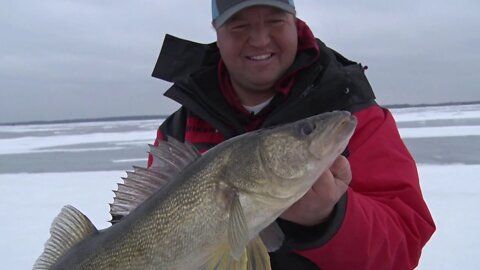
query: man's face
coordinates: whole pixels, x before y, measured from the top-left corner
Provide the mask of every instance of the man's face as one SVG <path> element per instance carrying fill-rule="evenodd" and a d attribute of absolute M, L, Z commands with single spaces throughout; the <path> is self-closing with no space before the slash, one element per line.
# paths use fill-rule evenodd
<path fill-rule="evenodd" d="M 284 11 L 272 7 L 264 6 L 255 6 L 242 10 L 236 14 L 217 30 L 217 43 L 223 60 L 229 72 L 233 84 L 237 91 L 241 88 L 243 89 L 239 91 L 271 91 L 274 84 L 285 72 L 293 62 L 296 55 L 298 43 L 296 23 L 293 15 Z"/>

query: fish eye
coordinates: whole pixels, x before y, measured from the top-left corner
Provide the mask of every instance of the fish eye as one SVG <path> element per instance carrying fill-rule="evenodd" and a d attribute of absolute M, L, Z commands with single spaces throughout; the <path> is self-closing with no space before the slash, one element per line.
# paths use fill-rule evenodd
<path fill-rule="evenodd" d="M 300 134 L 307 136 L 311 134 L 314 130 L 316 128 L 315 124 L 306 123 L 302 123 L 299 127 Z"/>

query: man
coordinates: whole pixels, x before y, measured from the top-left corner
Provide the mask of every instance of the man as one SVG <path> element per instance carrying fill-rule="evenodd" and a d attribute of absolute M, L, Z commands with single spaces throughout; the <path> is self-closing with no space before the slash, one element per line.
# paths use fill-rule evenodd
<path fill-rule="evenodd" d="M 283 214 L 277 221 L 286 236 L 283 246 L 271 254 L 272 269 L 414 269 L 418 263 L 422 248 L 436 229 L 421 194 L 415 163 L 399 136 L 395 123 L 389 111 L 378 106 L 362 66 L 345 58 L 315 38 L 306 24 L 295 16 L 295 7 L 292 0 L 212 0 L 212 23 L 217 35 L 217 43 L 204 45 L 167 36 L 154 72 L 154 76 L 174 83 L 165 95 L 182 104 L 181 108 L 167 119 L 159 128 L 156 143 L 168 135 L 195 145 L 202 152 L 225 140 L 251 130 L 289 122 L 331 110 L 348 110 L 358 118 L 358 126 L 346 150 L 318 180 L 307 194 Z"/>

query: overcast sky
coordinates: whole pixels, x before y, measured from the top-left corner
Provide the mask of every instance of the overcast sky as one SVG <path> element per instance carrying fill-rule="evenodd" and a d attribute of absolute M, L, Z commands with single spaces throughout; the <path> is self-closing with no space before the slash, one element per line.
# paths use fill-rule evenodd
<path fill-rule="evenodd" d="M 210 0 L 139 0 L 135 1 L 117 0 L 1 0 L 0 19 L 0 123 L 23 121 L 168 114 L 179 106 L 163 97 L 168 84 L 150 76 L 166 33 L 208 44 L 216 39 L 210 24 L 211 17 Z M 421 0 L 387 1 L 383 0 L 345 1 L 296 0 L 298 17 L 306 21 L 314 33 L 328 45 L 351 59 L 369 66 L 367 75 L 381 104 L 458 102 L 480 100 L 479 78 L 480 64 L 480 0 Z"/>

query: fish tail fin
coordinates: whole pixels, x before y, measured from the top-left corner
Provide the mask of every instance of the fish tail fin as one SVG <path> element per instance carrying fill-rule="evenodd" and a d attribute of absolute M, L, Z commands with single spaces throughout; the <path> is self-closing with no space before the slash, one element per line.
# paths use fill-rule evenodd
<path fill-rule="evenodd" d="M 271 270 L 270 259 L 267 248 L 263 243 L 259 236 L 250 242 L 245 249 L 238 261 L 231 255 L 231 251 L 227 243 L 218 248 L 205 265 L 200 269 L 205 270 L 220 270 L 224 269 L 237 270 Z"/>
<path fill-rule="evenodd" d="M 58 260 L 61 257 L 72 247 L 88 236 L 98 232 L 96 228 L 88 218 L 73 206 L 68 205 L 63 207 L 61 211 L 54 220 L 51 226 L 50 231 L 51 236 L 50 237 L 45 244 L 44 251 L 36 261 L 33 267 L 34 270 L 50 269 Z"/>

